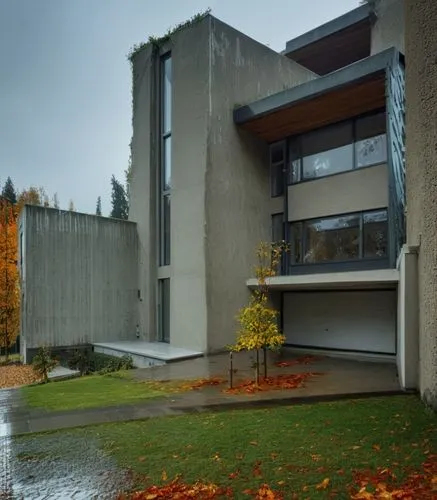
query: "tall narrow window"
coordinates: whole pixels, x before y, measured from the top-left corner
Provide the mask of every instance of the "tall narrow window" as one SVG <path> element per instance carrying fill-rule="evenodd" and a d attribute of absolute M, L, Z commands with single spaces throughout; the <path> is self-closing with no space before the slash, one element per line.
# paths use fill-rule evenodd
<path fill-rule="evenodd" d="M 172 60 L 170 55 L 166 55 L 161 61 L 161 90 L 160 109 L 161 113 L 160 128 L 160 171 L 159 188 L 160 192 L 159 223 L 160 236 L 159 241 L 159 262 L 160 266 L 165 266 L 170 264 L 170 244 L 171 242 L 170 235 L 171 200 L 172 168 L 171 125 L 172 121 Z"/>
<path fill-rule="evenodd" d="M 159 314 L 158 323 L 158 334 L 160 342 L 170 342 L 170 279 L 166 278 L 167 279 L 160 279 L 158 282 L 158 316 Z"/>
<path fill-rule="evenodd" d="M 274 197 L 280 196 L 284 194 L 284 181 L 283 174 L 284 176 L 285 158 L 285 142 L 281 142 L 270 145 L 270 157 L 271 179 L 271 196 Z"/>

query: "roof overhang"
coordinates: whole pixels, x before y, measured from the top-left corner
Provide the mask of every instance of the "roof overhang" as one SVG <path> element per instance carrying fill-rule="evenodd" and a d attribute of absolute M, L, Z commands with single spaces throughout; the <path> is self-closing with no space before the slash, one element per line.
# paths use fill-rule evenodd
<path fill-rule="evenodd" d="M 396 288 L 399 280 L 399 271 L 396 269 L 380 269 L 376 270 L 338 272 L 311 274 L 284 276 L 278 276 L 269 279 L 269 288 L 273 291 L 300 290 L 325 290 L 378 289 Z M 258 286 L 258 279 L 252 278 L 245 282 L 250 289 L 256 289 Z"/>
<path fill-rule="evenodd" d="M 323 75 L 329 73 L 366 57 L 370 56 L 371 40 L 371 17 L 372 11 L 369 5 L 365 4 L 288 42 L 283 54 L 316 73 Z"/>
<path fill-rule="evenodd" d="M 384 107 L 386 98 L 386 87 L 385 83 L 387 67 L 400 58 L 399 54 L 395 49 L 391 48 L 330 74 L 280 92 L 234 110 L 234 122 L 245 129 L 269 142 L 273 142 L 288 137 L 312 130 Z"/>

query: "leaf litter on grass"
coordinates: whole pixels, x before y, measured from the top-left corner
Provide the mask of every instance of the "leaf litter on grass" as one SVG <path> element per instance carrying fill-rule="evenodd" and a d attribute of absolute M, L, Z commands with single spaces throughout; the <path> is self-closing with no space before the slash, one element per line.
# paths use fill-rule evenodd
<path fill-rule="evenodd" d="M 118 500 L 185 500 L 189 499 L 204 500 L 209 500 L 229 498 L 231 499 L 236 498 L 231 487 L 221 487 L 213 483 L 208 483 L 196 482 L 193 484 L 187 484 L 182 481 L 180 477 L 176 477 L 175 479 L 161 486 L 153 485 L 141 491 L 138 491 L 127 495 L 123 494 L 118 497 Z M 257 489 L 248 489 L 243 491 L 244 495 L 256 500 L 283 500 L 283 495 L 279 492 L 272 490 L 268 484 L 263 484 Z"/>
<path fill-rule="evenodd" d="M 33 369 L 33 367 L 28 365 L 10 364 L 11 365 L 0 366 L 0 389 L 12 388 L 15 387 L 32 384 L 41 380 L 41 377 L 38 376 Z"/>

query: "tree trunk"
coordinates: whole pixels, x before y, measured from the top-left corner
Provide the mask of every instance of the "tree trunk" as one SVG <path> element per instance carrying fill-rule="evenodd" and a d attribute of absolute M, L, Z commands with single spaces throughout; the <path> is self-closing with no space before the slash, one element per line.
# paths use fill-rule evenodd
<path fill-rule="evenodd" d="M 231 351 L 229 354 L 229 388 L 232 389 L 233 387 L 233 354 Z"/>
<path fill-rule="evenodd" d="M 264 359 L 264 378 L 267 378 L 267 349 L 264 345 L 263 349 Z"/>
<path fill-rule="evenodd" d="M 256 385 L 259 386 L 259 349 L 257 349 L 256 352 Z"/>

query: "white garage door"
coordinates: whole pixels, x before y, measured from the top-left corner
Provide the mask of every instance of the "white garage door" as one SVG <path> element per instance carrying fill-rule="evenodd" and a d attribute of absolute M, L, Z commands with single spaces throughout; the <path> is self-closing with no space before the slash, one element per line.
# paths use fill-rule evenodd
<path fill-rule="evenodd" d="M 324 292 L 290 292 L 284 294 L 283 326 L 287 344 L 305 347 L 318 347 L 322 348 L 395 354 L 396 339 L 395 335 L 396 325 L 396 291 L 326 291 Z"/>

